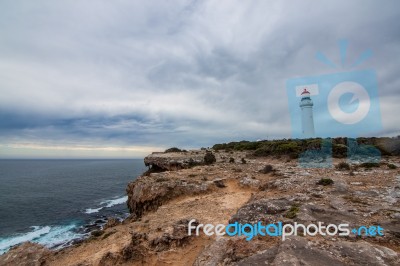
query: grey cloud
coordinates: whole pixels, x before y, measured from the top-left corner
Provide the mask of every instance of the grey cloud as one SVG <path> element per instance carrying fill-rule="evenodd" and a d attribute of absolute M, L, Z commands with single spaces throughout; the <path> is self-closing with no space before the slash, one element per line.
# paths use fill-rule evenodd
<path fill-rule="evenodd" d="M 105 1 L 61 2 L 47 1 L 25 2 L 3 1 L 0 10 L 0 29 L 2 33 L 0 44 L 0 77 L 1 135 L 3 144 L 20 141 L 38 143 L 88 143 L 92 144 L 166 146 L 181 145 L 187 147 L 209 146 L 216 142 L 235 140 L 289 137 L 291 133 L 285 83 L 288 78 L 346 71 L 347 68 L 331 69 L 315 59 L 316 52 L 321 51 L 340 66 L 338 39 L 349 39 L 348 62 L 353 62 L 365 49 L 371 49 L 375 55 L 360 67 L 377 70 L 384 124 L 383 134 L 395 135 L 399 133 L 396 102 L 400 101 L 398 72 L 400 61 L 395 59 L 400 49 L 398 20 L 400 5 L 397 1 L 260 1 L 176 1 L 172 2 L 148 1 Z"/>

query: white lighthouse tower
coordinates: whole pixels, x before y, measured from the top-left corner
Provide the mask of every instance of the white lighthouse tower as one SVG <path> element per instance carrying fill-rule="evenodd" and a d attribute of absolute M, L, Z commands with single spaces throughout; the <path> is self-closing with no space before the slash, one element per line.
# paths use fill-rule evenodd
<path fill-rule="evenodd" d="M 300 104 L 302 115 L 302 136 L 305 138 L 313 138 L 315 135 L 314 127 L 313 114 L 313 103 L 310 97 L 310 92 L 305 88 L 303 92 L 301 94 L 301 100 L 299 106 Z"/>

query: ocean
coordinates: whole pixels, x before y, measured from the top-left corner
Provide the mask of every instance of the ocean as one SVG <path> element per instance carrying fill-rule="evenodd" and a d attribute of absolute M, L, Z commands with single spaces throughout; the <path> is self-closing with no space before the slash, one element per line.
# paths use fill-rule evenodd
<path fill-rule="evenodd" d="M 0 254 L 4 253 L 12 246 L 26 241 L 30 241 L 42 244 L 50 248 L 59 249 L 70 245 L 89 236 L 91 231 L 99 229 L 106 221 L 109 216 L 119 219 L 125 218 L 129 215 L 126 203 L 127 198 L 125 190 L 127 183 L 134 180 L 146 170 L 142 159 L 122 160 L 83 160 L 0 160 Z"/>

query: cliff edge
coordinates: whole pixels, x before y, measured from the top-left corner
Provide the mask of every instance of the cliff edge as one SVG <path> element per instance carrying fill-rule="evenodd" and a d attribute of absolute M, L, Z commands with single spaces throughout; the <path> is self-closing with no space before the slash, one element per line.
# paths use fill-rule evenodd
<path fill-rule="evenodd" d="M 205 156 L 211 152 L 201 150 L 196 151 L 169 153 L 154 153 L 144 159 L 150 170 L 127 185 L 128 205 L 131 216 L 121 223 L 111 223 L 98 234 L 74 246 L 57 251 L 50 251 L 38 245 L 16 247 L 0 257 L 0 265 L 267 265 L 400 265 L 400 172 L 396 166 L 400 166 L 400 157 L 385 157 L 380 164 L 346 165 L 343 160 L 334 159 L 334 167 L 305 169 L 298 166 L 297 161 L 284 156 L 276 157 L 253 157 L 245 151 L 226 151 L 212 152 L 216 162 L 206 162 Z M 248 241 L 245 236 L 208 236 L 203 233 L 188 236 L 188 222 L 194 220 L 193 225 L 202 224 L 255 223 L 259 222 L 290 224 L 299 223 L 308 224 L 320 222 L 337 224 L 346 223 L 352 226 L 380 225 L 385 231 L 385 235 L 376 237 L 350 235 L 345 237 L 335 236 L 290 236 L 283 242 L 280 237 L 256 236 Z"/>

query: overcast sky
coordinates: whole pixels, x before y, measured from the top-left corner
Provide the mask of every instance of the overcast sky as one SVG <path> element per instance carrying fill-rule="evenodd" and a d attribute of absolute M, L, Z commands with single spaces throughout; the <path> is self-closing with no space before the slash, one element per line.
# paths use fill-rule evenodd
<path fill-rule="evenodd" d="M 400 127 L 399 105 L 400 69 L 400 1 L 141 1 L 0 1 L 0 158 L 142 157 L 151 152 L 174 146 L 188 149 L 211 146 L 216 143 L 238 140 L 250 140 L 291 137 L 288 102 L 286 92 L 286 80 L 295 77 L 318 75 L 350 70 L 345 67 L 334 70 L 316 60 L 315 55 L 319 50 L 336 63 L 340 62 L 338 40 L 348 39 L 348 62 L 354 62 L 364 50 L 371 49 L 374 56 L 353 70 L 375 69 L 377 73 L 383 128 L 380 134 L 390 136 L 399 135 Z"/>

